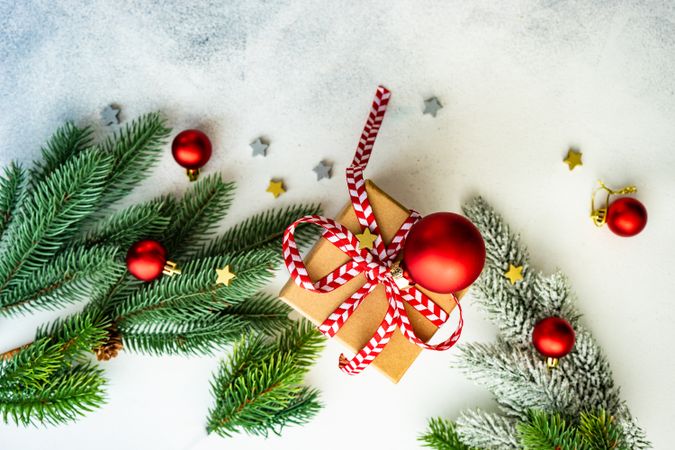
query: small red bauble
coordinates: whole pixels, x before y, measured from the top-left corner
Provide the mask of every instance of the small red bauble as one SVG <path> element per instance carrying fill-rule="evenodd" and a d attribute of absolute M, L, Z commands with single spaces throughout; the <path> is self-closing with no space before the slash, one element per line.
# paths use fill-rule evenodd
<path fill-rule="evenodd" d="M 126 263 L 128 271 L 137 278 L 143 281 L 153 281 L 161 275 L 167 262 L 166 251 L 164 247 L 159 242 L 148 239 L 139 241 L 132 245 L 129 249 L 126 258 Z"/>
<path fill-rule="evenodd" d="M 607 210 L 606 222 L 611 231 L 619 236 L 626 237 L 630 237 L 639 233 L 645 228 L 647 221 L 647 211 L 643 204 L 635 198 L 629 197 L 622 197 L 612 202 L 609 206 Z"/>
<path fill-rule="evenodd" d="M 440 293 L 457 292 L 471 285 L 481 273 L 486 258 L 485 245 L 479 230 L 467 219 L 461 215 L 449 212 L 440 212 L 426 216 L 412 227 L 405 243 L 403 258 L 403 266 L 411 281 L 429 290 Z"/>
<path fill-rule="evenodd" d="M 573 328 L 566 320 L 559 317 L 547 317 L 537 323 L 534 327 L 532 335 L 532 342 L 537 351 L 547 358 L 556 359 L 566 356 L 574 347 L 575 339 L 575 333 Z"/>
<path fill-rule="evenodd" d="M 212 147 L 211 142 L 207 135 L 200 130 L 192 129 L 181 131 L 174 139 L 172 145 L 172 155 L 178 164 L 187 169 L 187 173 L 191 181 L 195 181 L 199 173 L 199 169 L 209 161 L 212 153 Z"/>

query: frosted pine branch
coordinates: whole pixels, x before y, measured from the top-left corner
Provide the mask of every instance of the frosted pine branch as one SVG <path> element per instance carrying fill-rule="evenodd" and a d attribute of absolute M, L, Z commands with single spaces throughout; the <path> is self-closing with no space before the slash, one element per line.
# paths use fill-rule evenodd
<path fill-rule="evenodd" d="M 574 304 L 574 297 L 567 279 L 560 272 L 547 276 L 533 269 L 529 264 L 527 251 L 500 216 L 480 197 L 465 204 L 464 211 L 481 232 L 486 244 L 486 267 L 474 286 L 474 297 L 479 305 L 499 328 L 498 341 L 494 344 L 466 344 L 461 347 L 460 360 L 457 364 L 470 378 L 487 387 L 493 394 L 504 415 L 474 411 L 464 412 L 457 421 L 457 432 L 463 443 L 473 447 L 495 449 L 519 447 L 516 424 L 528 422 L 533 410 L 545 414 L 560 414 L 575 423 L 600 411 L 616 418 L 622 426 L 625 443 L 631 449 L 643 449 L 649 446 L 642 431 L 637 425 L 619 396 L 619 390 L 614 384 L 609 364 L 598 345 L 580 321 L 580 315 Z M 564 317 L 576 330 L 576 343 L 572 352 L 560 361 L 558 370 L 548 372 L 541 357 L 531 345 L 531 333 L 537 321 L 550 316 Z M 510 265 L 522 266 L 523 279 L 513 284 L 504 276 Z"/>
<path fill-rule="evenodd" d="M 516 438 L 516 420 L 510 419 L 499 415 L 478 410 L 469 410 L 463 412 L 457 420 L 457 430 L 462 442 L 472 447 L 489 450 L 500 450 L 515 449 L 519 448 Z"/>

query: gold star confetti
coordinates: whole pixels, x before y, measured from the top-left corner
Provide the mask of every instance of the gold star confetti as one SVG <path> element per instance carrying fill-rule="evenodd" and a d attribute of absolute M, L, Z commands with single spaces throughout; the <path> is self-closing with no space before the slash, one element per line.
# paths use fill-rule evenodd
<path fill-rule="evenodd" d="M 231 266 L 227 265 L 221 269 L 215 269 L 217 276 L 216 284 L 222 284 L 226 286 L 229 286 L 232 280 L 236 278 L 236 274 L 230 271 L 230 267 Z"/>
<path fill-rule="evenodd" d="M 268 187 L 266 191 L 272 193 L 275 198 L 279 197 L 282 194 L 286 192 L 283 185 L 283 181 L 278 181 L 270 180 Z"/>
<path fill-rule="evenodd" d="M 377 239 L 377 235 L 373 235 L 367 227 L 364 232 L 356 235 L 356 236 L 359 241 L 359 249 L 373 249 L 373 242 Z"/>
<path fill-rule="evenodd" d="M 523 266 L 517 266 L 517 267 L 511 264 L 509 264 L 509 270 L 503 275 L 507 278 L 508 278 L 512 285 L 513 285 L 517 282 L 522 280 L 523 278 L 522 272 L 523 270 Z"/>
<path fill-rule="evenodd" d="M 568 165 L 570 172 L 577 166 L 583 165 L 582 160 L 582 153 L 576 150 L 570 148 L 563 162 Z"/>

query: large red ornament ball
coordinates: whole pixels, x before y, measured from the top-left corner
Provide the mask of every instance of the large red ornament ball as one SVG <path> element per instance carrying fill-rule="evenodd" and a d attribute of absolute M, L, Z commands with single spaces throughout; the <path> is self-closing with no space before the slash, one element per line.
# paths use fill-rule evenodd
<path fill-rule="evenodd" d="M 167 261 L 165 248 L 157 241 L 146 239 L 134 243 L 129 249 L 126 258 L 126 265 L 130 273 L 140 280 L 149 282 L 154 280 L 162 274 L 165 265 Z"/>
<path fill-rule="evenodd" d="M 192 129 L 181 131 L 174 139 L 172 145 L 172 154 L 177 163 L 186 169 L 195 170 L 200 168 L 208 162 L 212 153 L 212 147 L 211 142 L 207 135 L 200 130 Z"/>
<path fill-rule="evenodd" d="M 559 317 L 548 317 L 535 324 L 532 336 L 532 342 L 537 351 L 546 357 L 553 358 L 560 358 L 565 356 L 573 349 L 575 342 L 575 332 L 571 325 L 565 320 Z"/>
<path fill-rule="evenodd" d="M 450 212 L 440 212 L 426 216 L 412 227 L 406 240 L 403 255 L 403 266 L 412 282 L 432 291 L 440 293 L 457 292 L 471 285 L 480 274 L 484 266 L 486 254 L 484 241 L 479 231 L 466 217 Z"/>
<path fill-rule="evenodd" d="M 647 211 L 643 204 L 635 198 L 629 197 L 622 197 L 612 202 L 609 206 L 607 211 L 606 222 L 611 231 L 619 236 L 626 237 L 630 237 L 639 233 L 645 228 L 647 221 Z"/>

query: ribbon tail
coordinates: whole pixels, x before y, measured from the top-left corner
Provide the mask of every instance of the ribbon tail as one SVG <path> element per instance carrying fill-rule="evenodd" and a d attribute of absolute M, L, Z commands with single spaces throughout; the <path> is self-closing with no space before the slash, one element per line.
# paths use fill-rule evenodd
<path fill-rule="evenodd" d="M 356 375 L 362 371 L 379 355 L 390 340 L 398 325 L 397 316 L 395 308 L 390 304 L 389 308 L 385 316 L 374 335 L 362 349 L 352 358 L 348 359 L 342 354 L 340 355 L 339 366 L 342 371 L 350 375 Z"/>
<path fill-rule="evenodd" d="M 441 351 L 446 350 L 454 346 L 459 339 L 463 328 L 463 314 L 461 304 L 453 293 L 452 298 L 456 305 L 459 315 L 459 320 L 455 330 L 448 339 L 438 344 L 428 344 L 423 341 L 417 336 L 412 328 L 405 312 L 403 312 L 404 317 L 402 317 L 400 323 L 402 332 L 408 340 L 422 348 L 430 350 Z M 409 302 L 412 295 L 408 294 L 404 294 L 404 298 Z M 445 313 L 447 319 L 447 313 Z M 440 309 L 437 305 L 436 307 Z"/>
<path fill-rule="evenodd" d="M 426 295 L 414 287 L 411 287 L 403 292 L 402 295 L 405 301 L 416 310 L 422 314 L 428 320 L 438 327 L 444 324 L 448 319 L 448 313 L 439 306 Z M 453 298 L 457 304 L 457 302 L 453 294 Z"/>

